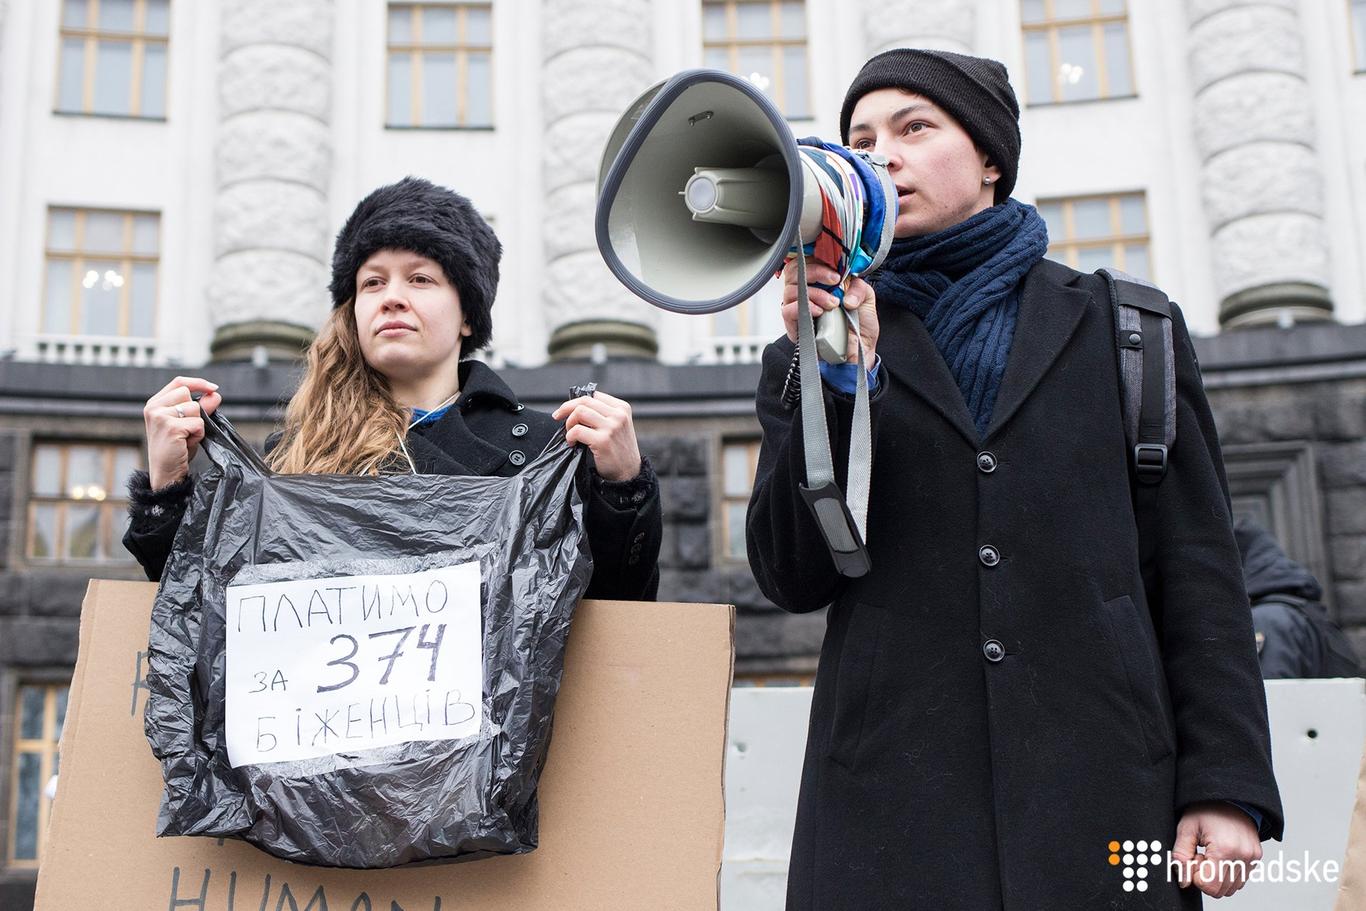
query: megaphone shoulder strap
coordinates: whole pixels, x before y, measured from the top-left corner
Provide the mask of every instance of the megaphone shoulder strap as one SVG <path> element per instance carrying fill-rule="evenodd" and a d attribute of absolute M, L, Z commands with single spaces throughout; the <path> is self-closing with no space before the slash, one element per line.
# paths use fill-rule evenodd
<path fill-rule="evenodd" d="M 871 426 L 867 373 L 862 342 L 856 322 L 843 310 L 857 341 L 858 375 L 850 433 L 849 463 L 846 482 L 848 496 L 840 492 L 836 482 L 816 347 L 814 322 L 810 310 L 805 259 L 798 247 L 797 263 L 798 283 L 798 337 L 802 427 L 807 484 L 801 491 L 813 513 L 839 573 L 848 577 L 862 576 L 871 568 L 866 549 L 866 517 L 871 475 Z"/>

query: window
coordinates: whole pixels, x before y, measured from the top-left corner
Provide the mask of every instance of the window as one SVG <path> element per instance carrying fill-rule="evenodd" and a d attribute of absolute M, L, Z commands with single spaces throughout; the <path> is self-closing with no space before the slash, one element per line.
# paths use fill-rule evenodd
<path fill-rule="evenodd" d="M 745 519 L 754 479 L 760 445 L 760 440 L 724 442 L 722 448 L 722 492 L 723 496 L 722 517 L 722 535 L 723 557 L 728 560 L 743 562 L 747 559 L 745 533 Z"/>
<path fill-rule="evenodd" d="M 1027 79 L 1027 100 L 1030 105 L 1132 96 L 1134 92 L 1125 0 L 1021 0 Z"/>
<path fill-rule="evenodd" d="M 49 210 L 46 258 L 46 282 L 41 328 L 42 335 L 128 337 L 150 339 L 155 335 L 159 250 L 159 215 L 151 213 L 55 208 Z"/>
<path fill-rule="evenodd" d="M 489 3 L 466 3 L 458 4 L 391 4 L 388 9 L 388 127 L 492 127 L 492 9 Z"/>
<path fill-rule="evenodd" d="M 808 80 L 806 10 L 803 0 L 703 0 L 704 66 L 734 73 L 750 80 L 767 92 L 788 119 L 811 118 Z"/>
<path fill-rule="evenodd" d="M 1355 70 L 1358 73 L 1366 72 L 1366 0 L 1351 0 L 1350 13 L 1354 52 Z"/>
<path fill-rule="evenodd" d="M 39 561 L 123 563 L 131 559 L 120 543 L 127 524 L 126 484 L 130 473 L 141 465 L 141 449 L 135 445 L 37 443 L 33 449 L 30 478 L 28 557 Z"/>
<path fill-rule="evenodd" d="M 161 119 L 165 117 L 169 0 L 62 0 L 58 86 L 56 106 L 57 112 L 108 115 Z"/>
<path fill-rule="evenodd" d="M 1149 249 L 1149 238 L 1145 196 L 1141 193 L 1122 194 L 1045 200 L 1040 200 L 1037 207 L 1047 223 L 1050 241 L 1049 256 L 1081 271 L 1090 272 L 1102 267 L 1114 267 L 1140 278 L 1153 280 Z"/>
<path fill-rule="evenodd" d="M 710 334 L 695 361 L 705 363 L 757 363 L 761 361 L 763 348 L 784 330 L 781 318 L 783 283 L 780 279 L 774 279 L 766 284 L 750 298 L 733 307 L 710 315 Z"/>
<path fill-rule="evenodd" d="M 15 735 L 12 755 L 11 800 L 8 828 L 9 867 L 37 868 L 51 806 L 50 783 L 59 770 L 58 748 L 67 708 L 68 688 L 67 684 L 50 684 L 22 681 L 18 687 L 15 709 Z"/>

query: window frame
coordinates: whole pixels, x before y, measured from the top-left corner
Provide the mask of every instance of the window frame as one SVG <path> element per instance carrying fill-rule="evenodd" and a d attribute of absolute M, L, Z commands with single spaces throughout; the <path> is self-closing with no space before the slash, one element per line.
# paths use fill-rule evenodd
<path fill-rule="evenodd" d="M 63 4 L 58 4 L 58 42 L 52 111 L 55 115 L 98 117 L 166 123 L 170 86 L 169 46 L 173 2 L 167 0 L 167 26 L 165 35 L 153 35 L 145 31 L 148 0 L 134 0 L 134 25 L 132 31 L 117 31 L 100 28 L 98 24 L 100 0 L 79 0 L 85 5 L 86 21 L 83 27 L 67 26 L 63 20 Z M 94 98 L 98 49 L 101 41 L 128 43 L 131 47 L 129 86 L 129 109 L 127 113 L 98 111 L 94 109 Z M 161 45 L 166 65 L 163 84 L 162 115 L 149 115 L 141 112 L 147 45 Z M 80 109 L 63 108 L 61 104 L 62 71 L 65 54 L 65 44 L 68 39 L 83 41 L 81 72 L 82 81 Z"/>
<path fill-rule="evenodd" d="M 719 456 L 716 463 L 718 480 L 720 534 L 716 537 L 720 544 L 719 563 L 731 566 L 747 564 L 747 556 L 733 556 L 731 550 L 729 508 L 732 504 L 743 504 L 747 508 L 749 500 L 752 495 L 762 437 L 757 435 L 736 435 L 722 436 L 719 440 Z M 748 475 L 748 489 L 743 497 L 728 495 L 725 472 L 727 451 L 733 447 L 745 447 L 747 451 Z"/>
<path fill-rule="evenodd" d="M 162 225 L 161 213 L 157 211 L 57 205 L 49 205 L 44 241 L 43 292 L 40 301 L 36 337 L 40 339 L 74 337 L 136 343 L 155 343 L 157 339 L 156 327 L 160 312 L 161 253 Z M 83 303 L 79 278 L 85 263 L 92 261 L 118 261 L 120 270 L 131 279 L 135 265 L 151 265 L 155 269 L 152 292 L 151 335 L 130 335 L 132 281 L 127 279 L 119 291 L 119 333 L 112 335 L 99 335 L 82 332 Z M 49 302 L 49 266 L 55 260 L 68 262 L 72 273 L 69 328 L 64 332 L 51 332 L 46 329 L 47 310 Z M 92 213 L 123 216 L 122 251 L 94 251 L 85 248 L 87 216 Z M 136 219 L 141 216 L 155 217 L 157 227 L 157 252 L 150 254 L 138 253 L 133 250 Z M 60 212 L 72 212 L 75 218 L 73 246 L 70 250 L 54 249 L 51 244 L 53 216 Z"/>
<path fill-rule="evenodd" d="M 1129 0 L 1123 0 L 1125 6 L 1122 13 L 1101 13 L 1099 5 L 1102 0 L 1088 0 L 1091 6 L 1091 14 L 1084 17 L 1056 18 L 1054 14 L 1056 0 L 1044 0 L 1045 18 L 1039 22 L 1028 23 L 1024 21 L 1023 6 L 1024 0 L 1020 0 L 1021 45 L 1024 75 L 1025 105 L 1031 108 L 1137 98 L 1139 94 L 1129 7 Z M 1097 94 L 1091 97 L 1067 99 L 1061 97 L 1057 78 L 1062 64 L 1058 29 L 1080 27 L 1084 25 L 1091 25 L 1091 44 L 1097 63 Z M 1111 94 L 1109 90 L 1110 72 L 1104 38 L 1105 25 L 1124 23 L 1131 90 L 1124 94 Z M 1050 63 L 1049 100 L 1034 100 L 1031 96 L 1031 83 L 1029 66 L 1028 35 L 1040 32 L 1047 33 Z"/>
<path fill-rule="evenodd" d="M 6 700 L 3 716 L 12 722 L 6 726 L 7 735 L 0 746 L 4 751 L 3 774 L 0 778 L 0 793 L 5 811 L 5 824 L 0 838 L 3 842 L 3 869 L 7 872 L 36 875 L 43 856 L 44 838 L 50 819 L 52 800 L 40 799 L 38 824 L 37 857 L 33 859 L 16 858 L 19 790 L 19 756 L 23 743 L 38 743 L 43 751 L 40 775 L 44 792 L 51 777 L 53 761 L 60 751 L 60 740 L 29 741 L 20 737 L 19 700 L 24 686 L 44 687 L 44 736 L 54 732 L 48 724 L 55 721 L 55 692 L 63 688 L 69 692 L 65 720 L 69 720 L 71 712 L 70 693 L 72 668 L 24 668 L 7 674 L 6 685 L 0 688 L 0 696 Z"/>
<path fill-rule="evenodd" d="M 135 469 L 145 469 L 145 455 L 140 442 L 124 439 L 40 438 L 31 441 L 28 452 L 24 541 L 24 560 L 28 565 L 50 567 L 115 567 L 136 565 L 132 556 L 123 551 L 113 533 L 114 512 L 127 512 L 129 501 L 126 491 L 126 480 L 114 476 L 118 450 L 124 449 L 136 452 Z M 75 447 L 92 447 L 100 449 L 104 476 L 109 483 L 103 498 L 86 499 L 60 495 L 37 494 L 34 489 L 36 477 L 35 466 L 38 450 L 43 447 L 57 447 L 60 452 L 58 490 L 69 491 L 67 484 L 70 450 Z M 97 543 L 107 541 L 109 546 L 107 556 L 90 558 L 66 556 L 66 523 L 69 504 L 95 505 L 99 513 Z M 42 506 L 53 506 L 56 510 L 51 556 L 35 556 L 36 512 Z"/>
<path fill-rule="evenodd" d="M 459 0 L 455 2 L 423 2 L 419 0 L 385 3 L 385 44 L 384 65 L 385 77 L 384 130 L 447 130 L 492 131 L 496 126 L 495 17 L 493 0 Z M 453 89 L 456 106 L 456 124 L 422 124 L 422 106 L 424 93 L 422 59 L 424 54 L 449 54 L 455 57 L 457 78 Z M 489 123 L 472 124 L 467 122 L 469 97 L 468 66 L 470 53 L 487 53 L 489 65 Z M 390 60 L 394 53 L 408 54 L 410 61 L 409 124 L 394 123 L 390 106 Z M 450 9 L 456 13 L 456 42 L 452 44 L 430 44 L 422 42 L 422 11 L 428 8 Z M 489 43 L 473 44 L 467 41 L 468 25 L 467 11 L 471 9 L 481 9 L 487 12 L 489 20 Z M 407 43 L 395 43 L 392 35 L 391 14 L 396 9 L 407 9 L 412 15 L 412 37 Z"/>
<path fill-rule="evenodd" d="M 1157 284 L 1157 271 L 1152 242 L 1152 231 L 1147 193 L 1143 190 L 1128 190 L 1107 193 L 1095 193 L 1056 197 L 1042 197 L 1036 200 L 1036 209 L 1055 204 L 1062 206 L 1062 215 L 1066 237 L 1060 239 L 1050 236 L 1047 256 L 1074 269 L 1079 269 L 1079 254 L 1081 250 L 1109 248 L 1112 252 L 1111 267 L 1127 272 L 1125 247 L 1142 243 L 1147 252 L 1148 262 L 1147 274 L 1139 277 Z M 1075 220 L 1074 203 L 1094 200 L 1108 200 L 1111 234 L 1101 237 L 1079 239 L 1075 237 Z M 1121 201 L 1126 198 L 1137 198 L 1142 205 L 1144 228 L 1143 234 L 1124 234 L 1122 224 Z"/>
<path fill-rule="evenodd" d="M 781 16 L 783 0 L 702 0 L 699 7 L 703 18 L 702 33 L 702 53 L 704 62 L 709 50 L 717 49 L 726 50 L 728 71 L 739 76 L 739 53 L 742 48 L 769 48 L 773 70 L 771 91 L 764 92 L 788 121 L 805 121 L 814 119 L 815 115 L 812 97 L 809 6 L 806 0 L 800 0 L 803 14 L 803 33 L 801 38 L 786 38 L 782 36 Z M 783 51 L 790 47 L 803 48 L 803 62 L 806 69 L 805 111 L 796 115 L 788 113 L 782 100 L 786 97 Z M 738 9 L 741 5 L 754 6 L 768 5 L 770 9 L 770 36 L 763 38 L 739 38 L 738 33 Z M 722 40 L 707 39 L 705 20 L 707 7 L 722 7 L 725 11 L 727 37 Z"/>

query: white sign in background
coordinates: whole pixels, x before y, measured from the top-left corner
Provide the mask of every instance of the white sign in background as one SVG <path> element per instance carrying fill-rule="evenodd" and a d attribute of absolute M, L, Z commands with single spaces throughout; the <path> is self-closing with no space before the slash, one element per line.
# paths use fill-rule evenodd
<path fill-rule="evenodd" d="M 457 739 L 478 734 L 482 722 L 483 650 L 480 564 L 473 562 L 408 574 L 334 577 L 229 586 L 227 590 L 226 721 L 227 749 L 232 766 L 298 760 L 415 741 Z"/>

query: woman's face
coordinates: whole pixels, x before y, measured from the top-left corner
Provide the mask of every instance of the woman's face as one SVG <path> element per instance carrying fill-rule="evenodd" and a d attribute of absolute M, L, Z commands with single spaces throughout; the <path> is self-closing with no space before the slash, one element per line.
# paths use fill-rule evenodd
<path fill-rule="evenodd" d="M 472 332 L 463 315 L 458 292 L 436 262 L 413 252 L 387 248 L 373 254 L 357 271 L 354 309 L 360 344 L 367 363 L 392 382 L 419 382 L 458 363 L 462 338 Z"/>
<path fill-rule="evenodd" d="M 920 236 L 948 228 L 993 205 L 996 181 L 1001 177 L 997 166 L 985 164 L 986 158 L 958 122 L 927 98 L 900 89 L 886 88 L 867 93 L 857 101 L 851 116 L 849 147 L 886 155 L 889 172 L 898 190 L 899 206 L 895 229 L 896 238 Z M 984 178 L 991 178 L 992 185 L 983 184 Z"/>

